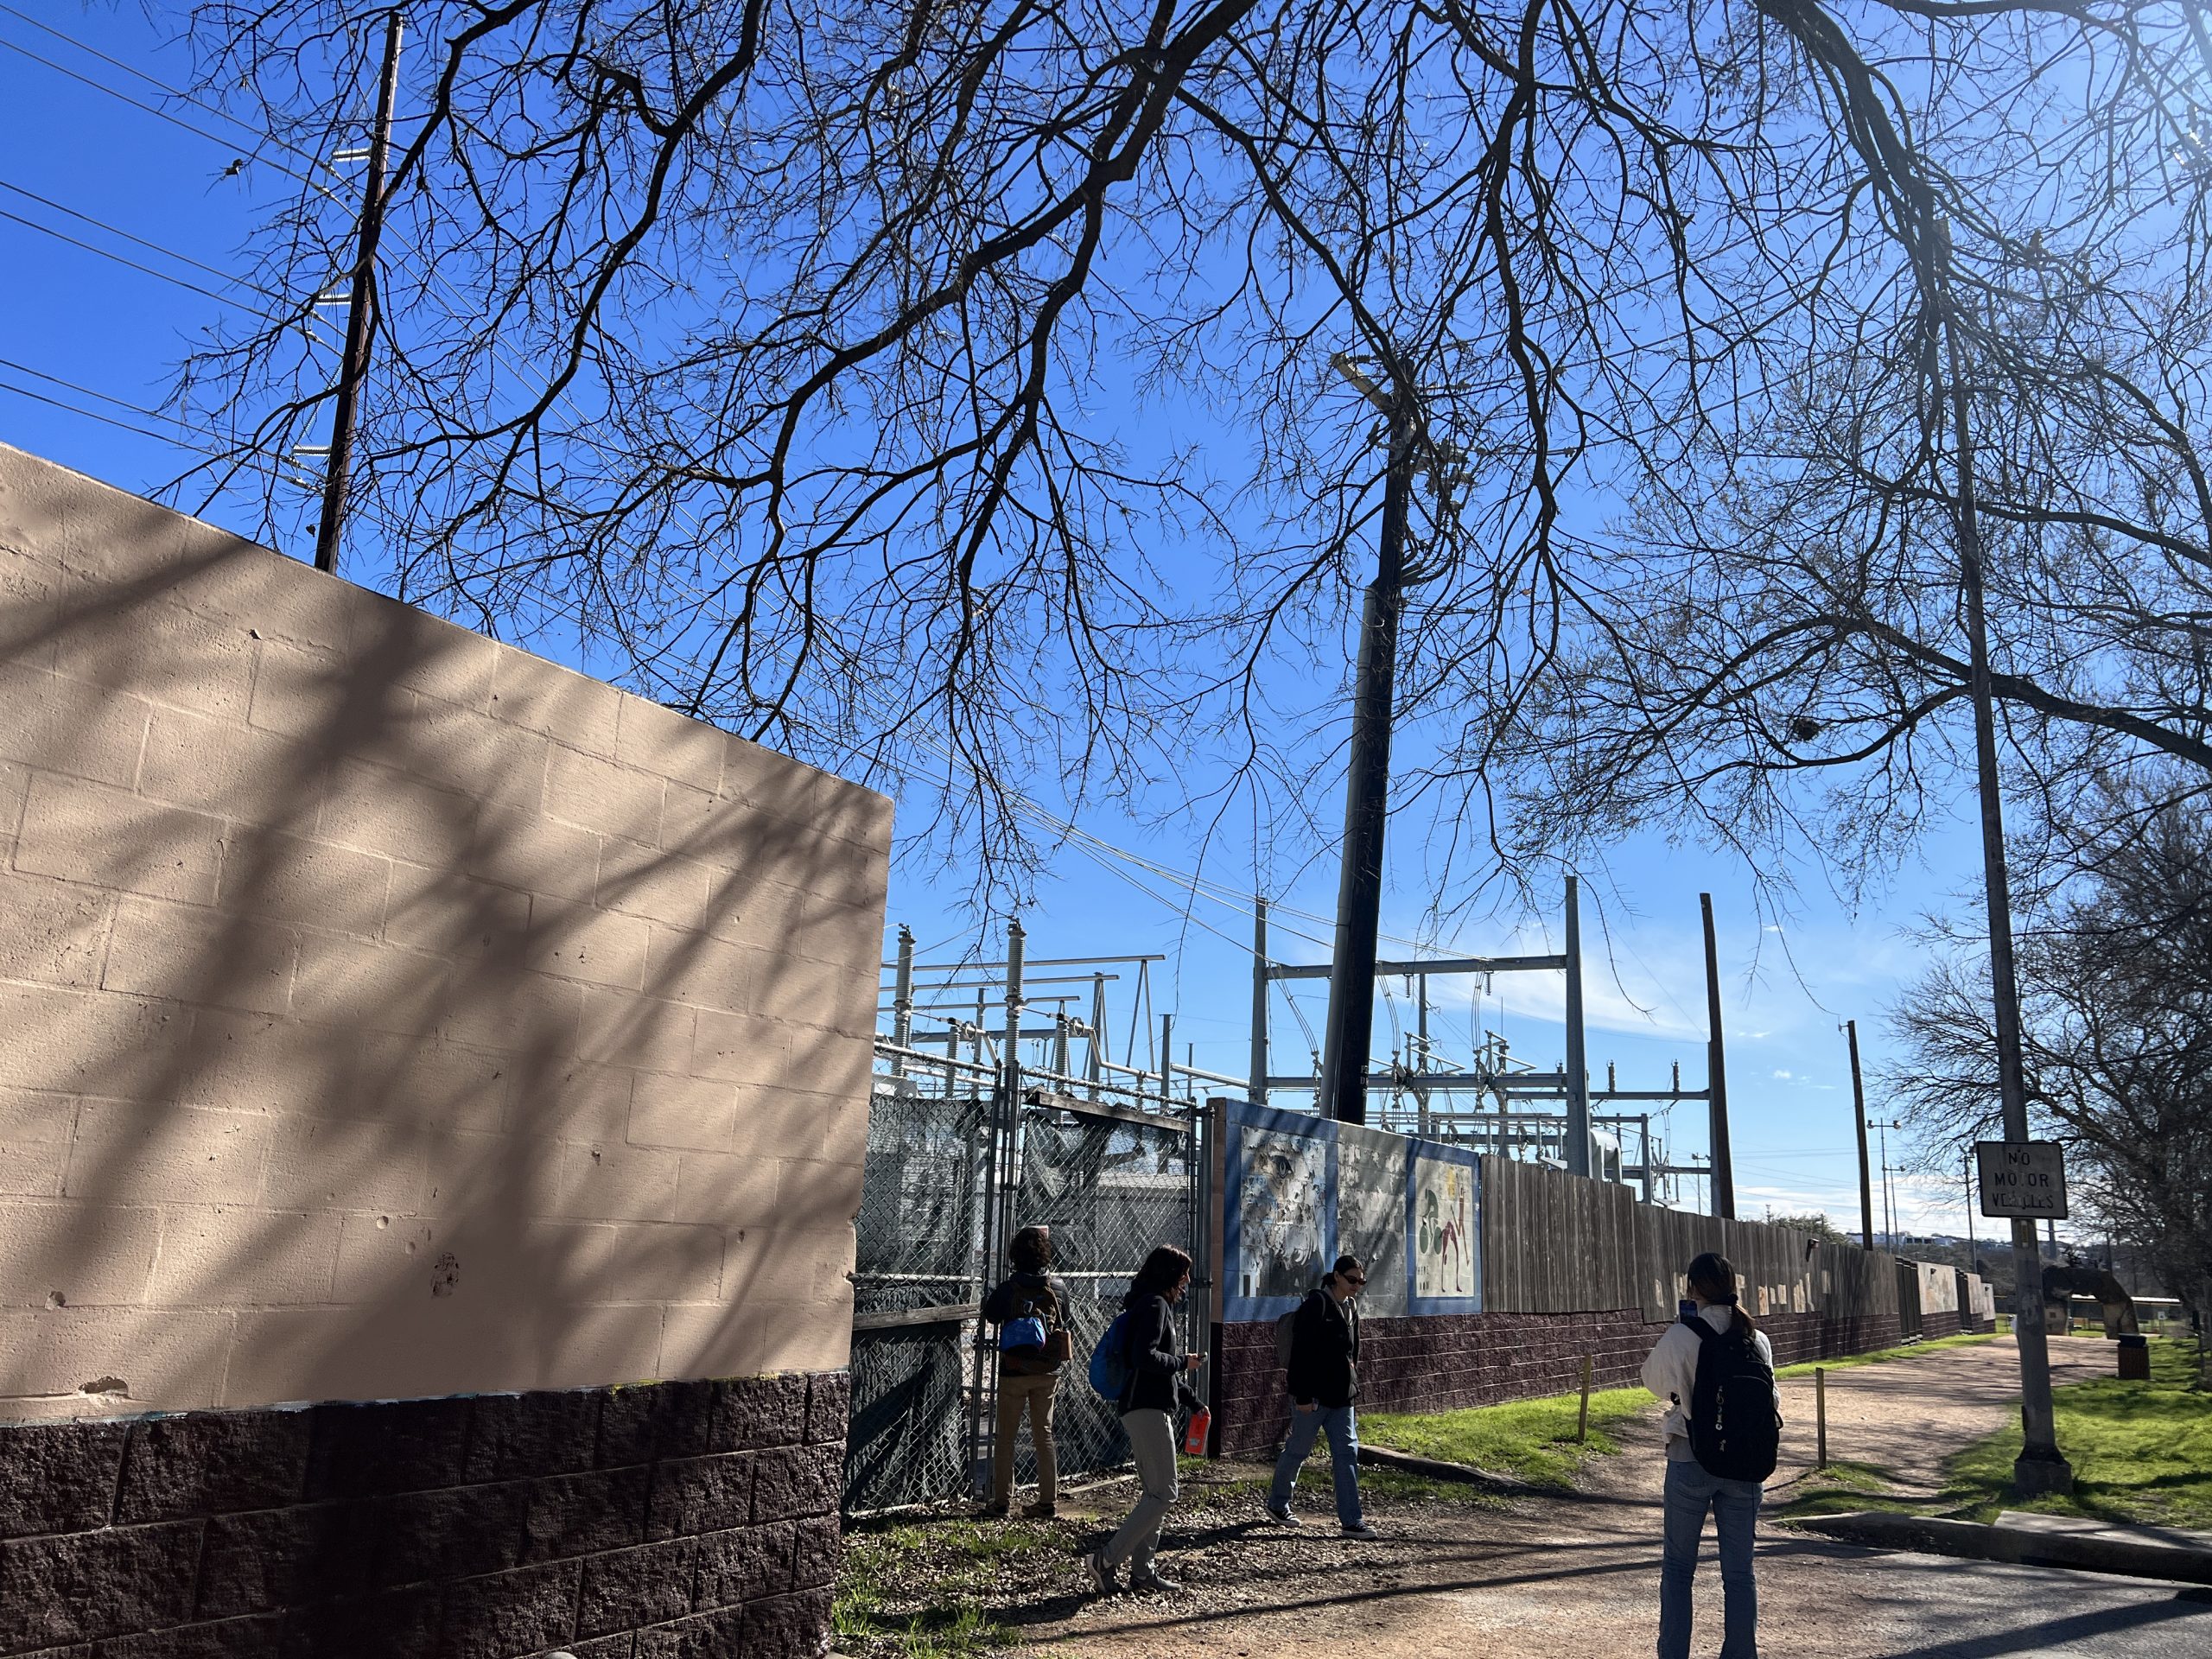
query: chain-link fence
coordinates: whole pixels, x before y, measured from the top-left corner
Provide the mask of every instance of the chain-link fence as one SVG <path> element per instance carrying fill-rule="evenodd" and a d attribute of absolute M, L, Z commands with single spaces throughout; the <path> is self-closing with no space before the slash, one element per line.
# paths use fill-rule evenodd
<path fill-rule="evenodd" d="M 1068 1286 L 1076 1357 L 1056 1393 L 1055 1437 L 1059 1466 L 1064 1477 L 1116 1467 L 1128 1459 L 1127 1441 L 1114 1407 L 1094 1394 L 1081 1373 L 1093 1348 L 1118 1313 L 1130 1280 L 1153 1247 L 1166 1243 L 1192 1251 L 1195 1220 L 1196 1139 L 1187 1119 L 1139 1122 L 1135 1116 L 1094 1116 L 1085 1110 L 1029 1107 L 1021 1112 L 1020 1181 L 1013 1198 L 1013 1225 L 1049 1224 L 1054 1238 L 1053 1274 Z M 1018 1478 L 1034 1478 L 1026 1435 L 1016 1447 Z M 1204 1347 L 1204 1333 L 1185 1332 L 1187 1346 Z"/>
<path fill-rule="evenodd" d="M 988 1469 L 995 1424 L 995 1356 L 978 1314 L 984 1294 L 1004 1271 L 1004 1242 L 1021 1225 L 1049 1224 L 1054 1235 L 1053 1274 L 1069 1287 L 1075 1354 L 1057 1391 L 1055 1439 L 1064 1476 L 1114 1468 L 1128 1461 L 1127 1443 L 1113 1407 L 1092 1395 L 1084 1375 L 1091 1349 L 1114 1318 L 1130 1278 L 1156 1244 L 1196 1251 L 1201 1160 L 1191 1109 L 1132 1088 L 1086 1087 L 1081 1095 L 1060 1091 L 1068 1080 L 1047 1077 L 1040 1089 L 978 1059 L 925 1055 L 880 1043 L 857 1236 L 852 1402 L 843 1502 L 848 1514 L 977 1496 Z M 1035 1478 L 1027 1434 L 1017 1444 L 1017 1478 Z M 1024 1104 L 1013 1113 L 1003 1108 L 1010 1080 Z M 1206 1332 L 1193 1328 L 1185 1340 L 1202 1348 Z"/>
<path fill-rule="evenodd" d="M 995 1079 L 988 1068 L 948 1059 L 914 1075 L 874 1078 L 857 1236 L 852 1363 L 853 1395 L 844 1497 L 849 1512 L 931 1501 L 962 1491 L 969 1481 L 971 1450 L 968 1415 L 975 1399 L 975 1315 L 980 1302 L 987 1124 L 991 1114 Z"/>

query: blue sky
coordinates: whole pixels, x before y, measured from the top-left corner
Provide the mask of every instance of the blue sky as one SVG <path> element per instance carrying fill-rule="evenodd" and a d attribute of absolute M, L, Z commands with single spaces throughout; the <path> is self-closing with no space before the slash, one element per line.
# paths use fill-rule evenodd
<path fill-rule="evenodd" d="M 227 172 L 254 141 L 219 118 L 178 104 L 166 106 L 196 132 L 110 94 L 162 106 L 153 81 L 181 86 L 191 68 L 175 13 L 10 0 L 0 14 L 0 439 L 130 490 L 153 493 L 190 467 L 194 436 L 158 414 L 194 338 L 229 305 L 252 300 L 213 273 L 239 270 L 241 244 L 289 181 L 263 165 Z M 1630 839 L 1611 860 L 1611 891 L 1586 893 L 1589 1056 L 1594 1070 L 1617 1061 L 1623 1087 L 1658 1086 L 1678 1059 L 1688 1087 L 1702 1080 L 1705 1027 L 1698 893 L 1712 891 L 1719 917 L 1739 1213 L 1824 1209 L 1846 1228 L 1858 1224 L 1848 1069 L 1840 1022 L 1855 1016 L 1870 1072 L 1888 1052 L 1882 1014 L 1916 969 L 1917 952 L 1904 930 L 1970 887 L 1975 864 L 1972 824 L 1957 817 L 1855 912 L 1833 899 L 1818 871 L 1802 874 L 1795 912 L 1778 920 L 1755 913 L 1751 874 L 1737 861 L 1649 837 Z M 1249 973 L 1248 915 L 1127 862 L 1064 849 L 1026 923 L 1035 956 L 1169 952 L 1154 1004 L 1172 1008 L 1200 1067 L 1242 1076 L 1246 1068 Z M 1471 1024 L 1505 1033 L 1517 1056 L 1548 1068 L 1562 1058 L 1562 979 L 1548 975 L 1502 977 L 1476 1009 L 1469 981 L 1437 986 L 1432 1024 L 1450 1055 L 1464 1056 Z M 976 923 L 959 911 L 963 883 L 923 855 L 894 869 L 891 918 L 911 925 L 924 945 L 955 950 L 976 938 Z M 1199 859 L 1198 830 L 1090 815 L 1084 829 L 1165 868 L 1189 871 Z M 1433 943 L 1466 954 L 1557 947 L 1557 902 L 1549 917 L 1497 918 Z M 1901 1218 L 1910 1230 L 1960 1231 L 1967 1218 L 1961 1184 L 1901 1182 Z M 1398 823 L 1385 931 L 1411 938 L 1427 905 L 1405 874 L 1421 868 L 1413 819 Z M 1334 909 L 1334 861 L 1324 858 L 1271 899 L 1318 917 Z M 1285 918 L 1274 934 L 1279 957 L 1325 961 L 1326 927 Z M 1249 882 L 1249 848 L 1216 842 L 1205 873 L 1221 883 Z M 1700 1108 L 1684 1106 L 1668 1128 L 1677 1154 L 1706 1148 Z M 1278 998 L 1276 1069 L 1296 1069 L 1305 1039 Z M 206 516 L 245 529 L 243 503 L 217 502 Z M 1377 1002 L 1378 1052 L 1386 1045 L 1392 1002 Z M 1319 1031 L 1322 999 L 1306 995 L 1305 1018 Z"/>

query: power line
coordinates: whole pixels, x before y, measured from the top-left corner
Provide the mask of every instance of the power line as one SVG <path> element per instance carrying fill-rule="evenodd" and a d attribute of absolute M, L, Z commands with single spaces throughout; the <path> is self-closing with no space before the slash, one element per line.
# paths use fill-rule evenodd
<path fill-rule="evenodd" d="M 185 89 L 178 88 L 143 70 L 109 54 L 69 34 L 28 15 L 0 0 L 0 11 L 30 24 L 41 31 L 118 69 L 156 89 L 164 96 L 231 124 L 251 137 L 256 144 L 268 143 L 341 181 L 344 176 L 332 162 L 317 154 Z M 113 96 L 128 98 L 103 84 L 56 65 L 49 65 Z M 314 182 L 280 167 L 278 170 L 310 185 Z M 218 135 L 200 134 L 230 148 L 229 142 Z M 175 119 L 161 111 L 154 111 L 166 119 Z M 422 118 L 410 116 L 399 119 L 412 120 Z M 13 49 L 26 51 L 19 45 Z M 188 126 L 187 130 L 200 131 Z"/>
<path fill-rule="evenodd" d="M 13 41 L 0 37 L 0 45 L 67 77 L 232 152 L 238 148 L 237 142 L 206 130 L 92 77 L 62 65 Z M 314 181 L 275 161 L 267 163 L 277 171 L 304 184 L 312 185 Z M 200 108 L 194 100 L 183 99 Z"/>
<path fill-rule="evenodd" d="M 156 431 L 71 404 L 62 399 L 0 379 L 0 390 L 43 404 L 115 428 L 168 443 L 176 442 L 175 435 Z"/>
<path fill-rule="evenodd" d="M 99 403 L 112 403 L 118 408 L 149 420 L 164 420 L 180 431 L 188 431 L 197 438 L 205 438 L 214 445 L 224 445 L 226 440 L 203 427 L 196 427 L 188 420 L 181 420 L 172 414 L 165 414 L 160 410 L 150 410 L 143 404 L 99 391 L 73 380 L 66 380 L 59 374 L 47 374 L 47 370 L 34 370 L 29 363 L 21 363 L 0 355 L 0 370 L 16 370 L 16 374 L 24 374 L 90 398 L 99 398 Z M 78 413 L 97 420 L 107 418 L 89 410 L 78 410 Z M 33 391 L 23 391 L 16 386 L 28 398 L 39 395 Z M 53 398 L 47 398 L 47 403 L 53 403 Z M 68 407 L 67 404 L 57 407 Z"/>
<path fill-rule="evenodd" d="M 1 178 L 0 190 L 5 190 L 93 226 L 116 237 L 196 269 L 223 282 L 246 289 L 270 301 L 282 304 L 284 297 L 175 250 L 143 238 L 99 219 Z"/>
<path fill-rule="evenodd" d="M 97 246 L 54 228 L 1 208 L 0 219 L 6 219 L 157 279 L 261 317 L 263 314 L 236 299 L 206 288 L 178 276 L 156 269 L 114 251 Z"/>
<path fill-rule="evenodd" d="M 1085 842 L 1106 855 L 1174 883 L 1197 898 L 1205 898 L 1224 906 L 1249 920 L 1255 914 L 1243 895 L 1199 876 L 1173 868 L 1115 845 L 1053 814 L 1027 797 L 1018 794 L 1013 797 L 1015 806 L 1074 842 Z M 0 12 L 30 24 L 49 35 L 62 41 L 161 91 L 166 96 L 230 122 L 253 137 L 257 143 L 265 143 L 276 145 L 335 178 L 342 177 L 329 162 L 270 132 L 172 86 L 145 72 L 114 58 L 37 19 L 33 18 L 0 0 Z M 52 69 L 207 140 L 228 147 L 232 142 L 134 98 L 93 78 L 68 68 L 13 41 L 0 39 L 0 43 Z M 16 221 L 91 251 L 111 258 L 186 288 L 251 312 L 250 307 L 162 272 L 156 271 L 29 220 Z M 1332 940 L 1282 925 L 1281 918 L 1296 918 L 1322 928 L 1332 926 L 1332 919 L 1276 902 L 1270 902 L 1269 917 L 1280 931 L 1317 946 L 1327 946 Z M 1414 950 L 1440 948 L 1433 944 L 1385 933 L 1380 938 Z M 270 166 L 310 188 L 321 188 L 312 179 L 271 161 Z M 554 605 L 550 607 L 582 626 L 586 622 L 580 607 L 572 610 L 567 606 Z M 428 268 L 434 280 L 454 298 L 462 298 L 434 265 Z M 578 433 L 577 439 L 607 459 L 615 459 L 613 451 Z M 1134 884 L 1171 909 L 1179 908 L 1139 881 Z M 495 358 L 506 361 L 495 340 L 491 348 Z M 510 370 L 526 380 L 519 367 L 508 361 Z M 1196 920 L 1185 908 L 1179 912 Z M 1209 925 L 1207 931 L 1227 938 Z M 565 390 L 562 401 L 570 401 Z M 265 290 L 254 289 L 270 298 Z M 944 751 L 945 758 L 952 758 L 949 751 Z M 226 281 L 238 282 L 237 278 L 225 277 Z M 264 321 L 276 321 L 264 316 Z"/>

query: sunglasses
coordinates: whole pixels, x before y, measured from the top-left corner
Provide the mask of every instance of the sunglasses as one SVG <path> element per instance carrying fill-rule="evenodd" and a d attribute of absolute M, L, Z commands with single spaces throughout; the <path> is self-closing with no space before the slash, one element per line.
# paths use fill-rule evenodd
<path fill-rule="evenodd" d="M 1356 1287 L 1363 1286 L 1368 1281 L 1364 1274 L 1354 1274 L 1352 1275 L 1342 1275 L 1343 1282 Z"/>

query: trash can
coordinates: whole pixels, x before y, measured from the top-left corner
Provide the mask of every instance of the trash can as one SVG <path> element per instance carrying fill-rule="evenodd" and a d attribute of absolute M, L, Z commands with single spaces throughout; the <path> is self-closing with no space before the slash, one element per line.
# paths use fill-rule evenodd
<path fill-rule="evenodd" d="M 2149 1380 L 2150 1374 L 2147 1338 L 2140 1334 L 2123 1334 L 2118 1337 L 2118 1377 L 2122 1380 Z"/>

